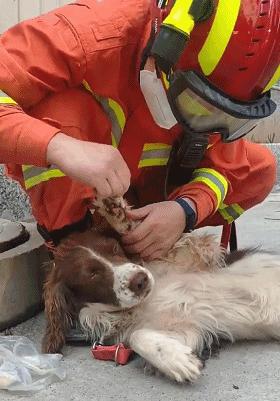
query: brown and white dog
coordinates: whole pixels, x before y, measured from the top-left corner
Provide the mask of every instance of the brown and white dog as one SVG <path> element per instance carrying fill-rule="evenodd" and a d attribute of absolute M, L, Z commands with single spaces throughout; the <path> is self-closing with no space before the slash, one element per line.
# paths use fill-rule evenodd
<path fill-rule="evenodd" d="M 66 331 L 72 319 L 78 316 L 82 327 L 89 333 L 93 340 L 124 342 L 154 367 L 169 377 L 179 382 L 186 381 L 195 381 L 201 373 L 202 363 L 199 356 L 205 345 L 210 348 L 213 340 L 224 338 L 232 341 L 244 339 L 263 340 L 280 338 L 280 256 L 257 252 L 245 253 L 228 263 L 224 252 L 212 236 L 204 235 L 186 234 L 181 238 L 163 259 L 141 264 L 129 260 L 123 251 L 117 238 L 93 229 L 85 233 L 74 235 L 61 245 L 45 286 L 45 300 L 47 320 L 47 330 L 44 340 L 44 351 L 55 352 L 62 350 Z M 113 208 L 104 203 L 100 202 L 100 213 L 110 220 L 110 224 L 121 234 L 131 227 L 131 223 L 126 220 L 123 201 L 112 200 Z"/>

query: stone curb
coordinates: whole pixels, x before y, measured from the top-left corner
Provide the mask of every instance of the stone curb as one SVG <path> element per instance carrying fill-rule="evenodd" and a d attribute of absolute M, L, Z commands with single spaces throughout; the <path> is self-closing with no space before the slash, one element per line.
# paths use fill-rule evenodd
<path fill-rule="evenodd" d="M 44 275 L 44 267 L 48 264 L 49 260 L 48 253 L 38 232 L 34 223 L 28 223 L 24 224 L 30 233 L 30 239 L 25 243 L 11 250 L 0 254 L 0 274 L 1 278 L 0 283 L 0 331 L 8 328 L 26 320 L 42 309 L 42 290 Z"/>

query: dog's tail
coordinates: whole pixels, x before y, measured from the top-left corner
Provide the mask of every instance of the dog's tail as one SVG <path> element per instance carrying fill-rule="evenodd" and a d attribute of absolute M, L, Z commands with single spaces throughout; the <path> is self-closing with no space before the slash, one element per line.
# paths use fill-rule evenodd
<path fill-rule="evenodd" d="M 225 254 L 225 263 L 227 266 L 232 265 L 232 264 L 245 258 L 246 257 L 257 253 L 260 252 L 260 248 L 258 247 L 246 248 L 229 253 Z"/>

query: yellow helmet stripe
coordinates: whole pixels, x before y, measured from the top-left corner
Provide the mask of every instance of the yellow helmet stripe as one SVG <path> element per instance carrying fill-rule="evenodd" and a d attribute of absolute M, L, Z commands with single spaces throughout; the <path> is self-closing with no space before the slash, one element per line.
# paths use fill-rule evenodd
<path fill-rule="evenodd" d="M 266 86 L 263 91 L 263 93 L 266 92 L 272 88 L 280 78 L 280 65 L 279 65 L 274 74 Z"/>
<path fill-rule="evenodd" d="M 203 72 L 206 76 L 210 75 L 218 65 L 223 55 L 232 35 L 238 16 L 241 4 L 241 0 L 219 0 L 217 7 L 216 14 L 211 28 L 207 38 L 203 46 L 198 55 L 198 59 Z"/>

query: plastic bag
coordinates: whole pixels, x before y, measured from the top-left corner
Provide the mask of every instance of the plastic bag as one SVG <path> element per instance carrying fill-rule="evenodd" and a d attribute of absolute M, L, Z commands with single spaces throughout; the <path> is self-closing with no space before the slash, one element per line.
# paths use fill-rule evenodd
<path fill-rule="evenodd" d="M 64 368 L 58 365 L 63 355 L 57 354 L 39 354 L 34 345 L 28 338 L 16 336 L 0 336 L 0 389 L 23 392 L 34 392 L 42 390 L 48 385 L 58 380 L 63 380 L 66 376 L 66 372 Z"/>

